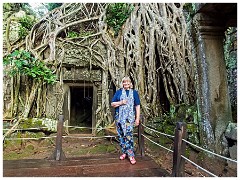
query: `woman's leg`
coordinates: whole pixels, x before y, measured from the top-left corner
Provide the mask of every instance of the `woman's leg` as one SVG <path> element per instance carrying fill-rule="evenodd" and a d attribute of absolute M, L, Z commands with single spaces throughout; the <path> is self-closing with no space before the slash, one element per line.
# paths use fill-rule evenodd
<path fill-rule="evenodd" d="M 128 156 L 129 157 L 133 157 L 135 156 L 134 152 L 134 148 L 133 133 L 133 127 L 130 123 L 126 123 L 126 134 L 125 138 L 126 152 Z"/>
<path fill-rule="evenodd" d="M 116 123 L 118 136 L 119 138 L 119 144 L 121 148 L 121 150 L 123 154 L 127 154 L 126 149 L 126 137 L 124 137 L 123 129 L 122 128 L 120 123 Z"/>

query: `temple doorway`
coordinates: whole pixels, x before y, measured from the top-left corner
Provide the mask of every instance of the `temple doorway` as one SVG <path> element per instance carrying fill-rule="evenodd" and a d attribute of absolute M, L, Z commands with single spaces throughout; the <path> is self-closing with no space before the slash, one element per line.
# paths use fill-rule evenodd
<path fill-rule="evenodd" d="M 89 85 L 87 85 L 82 86 L 70 86 L 70 92 L 71 96 L 70 105 L 70 122 L 69 127 L 70 125 L 69 133 L 79 134 L 80 133 L 89 134 L 87 133 L 92 133 L 92 129 L 93 109 L 93 86 Z M 78 128 L 81 127 L 83 128 Z"/>

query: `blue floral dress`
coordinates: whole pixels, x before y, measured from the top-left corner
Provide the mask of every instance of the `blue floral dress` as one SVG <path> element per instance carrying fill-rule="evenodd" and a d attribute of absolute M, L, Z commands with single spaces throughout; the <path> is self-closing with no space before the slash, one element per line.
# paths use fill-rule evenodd
<path fill-rule="evenodd" d="M 119 139 L 120 143 L 121 150 L 123 154 L 127 154 L 129 158 L 130 157 L 134 157 L 135 156 L 134 151 L 133 130 L 135 119 L 135 107 L 136 105 L 140 105 L 140 102 L 139 97 L 137 91 L 130 89 L 131 90 L 120 89 L 114 96 L 112 102 L 124 100 L 127 100 L 127 104 L 119 106 L 119 107 L 115 112 L 115 120 Z"/>

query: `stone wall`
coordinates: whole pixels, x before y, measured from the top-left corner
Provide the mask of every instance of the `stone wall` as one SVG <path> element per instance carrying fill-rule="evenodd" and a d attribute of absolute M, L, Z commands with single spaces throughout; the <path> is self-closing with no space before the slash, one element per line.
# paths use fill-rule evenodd
<path fill-rule="evenodd" d="M 229 151 L 230 159 L 237 160 L 237 123 L 229 123 L 229 124 L 226 130 L 225 135 L 226 139 L 227 139 Z M 237 163 L 230 161 L 228 161 L 228 166 L 233 169 L 237 169 Z"/>
<path fill-rule="evenodd" d="M 47 90 L 46 106 L 41 108 L 45 109 L 44 110 L 43 115 L 49 118 L 58 119 L 59 114 L 63 114 L 64 102 L 64 97 L 69 90 L 64 89 L 64 85 L 66 82 L 82 84 L 87 83 L 91 83 L 95 87 L 95 91 L 93 93 L 97 94 L 96 97 L 95 109 L 98 109 L 99 106 L 101 106 L 101 92 L 102 74 L 102 70 L 101 59 L 106 57 L 106 50 L 103 44 L 99 42 L 92 48 L 96 51 L 101 52 L 101 58 L 97 55 L 90 54 L 88 47 L 87 49 L 87 44 L 82 44 L 82 47 L 74 44 L 64 43 L 64 51 L 60 50 L 62 48 L 56 49 L 56 61 L 61 61 L 62 68 L 62 72 L 58 74 L 57 82 L 53 85 L 47 85 Z M 11 116 L 6 113 L 10 111 L 11 101 L 11 77 L 4 75 L 3 80 L 3 97 L 4 101 L 3 105 L 4 117 Z M 24 104 L 26 97 L 26 85 L 28 80 L 25 76 L 21 76 L 21 80 L 20 93 L 22 103 L 18 105 L 18 114 L 19 116 L 24 109 Z M 35 116 L 36 111 L 33 107 L 31 115 Z M 49 53 L 46 49 L 45 53 Z"/>

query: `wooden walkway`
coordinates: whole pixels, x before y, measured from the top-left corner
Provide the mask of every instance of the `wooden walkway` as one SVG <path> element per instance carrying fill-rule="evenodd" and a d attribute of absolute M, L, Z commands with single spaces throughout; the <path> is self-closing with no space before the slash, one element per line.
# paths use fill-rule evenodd
<path fill-rule="evenodd" d="M 12 160 L 3 160 L 3 177 L 170 177 L 170 174 L 166 171 L 160 168 L 150 157 L 146 156 L 142 157 L 140 156 L 136 156 L 137 163 L 135 165 L 131 165 L 128 159 L 122 160 L 118 159 L 119 154 L 102 154 L 102 155 L 80 156 L 82 157 L 68 158 L 63 161 L 59 161 L 43 159 L 34 159 Z"/>

